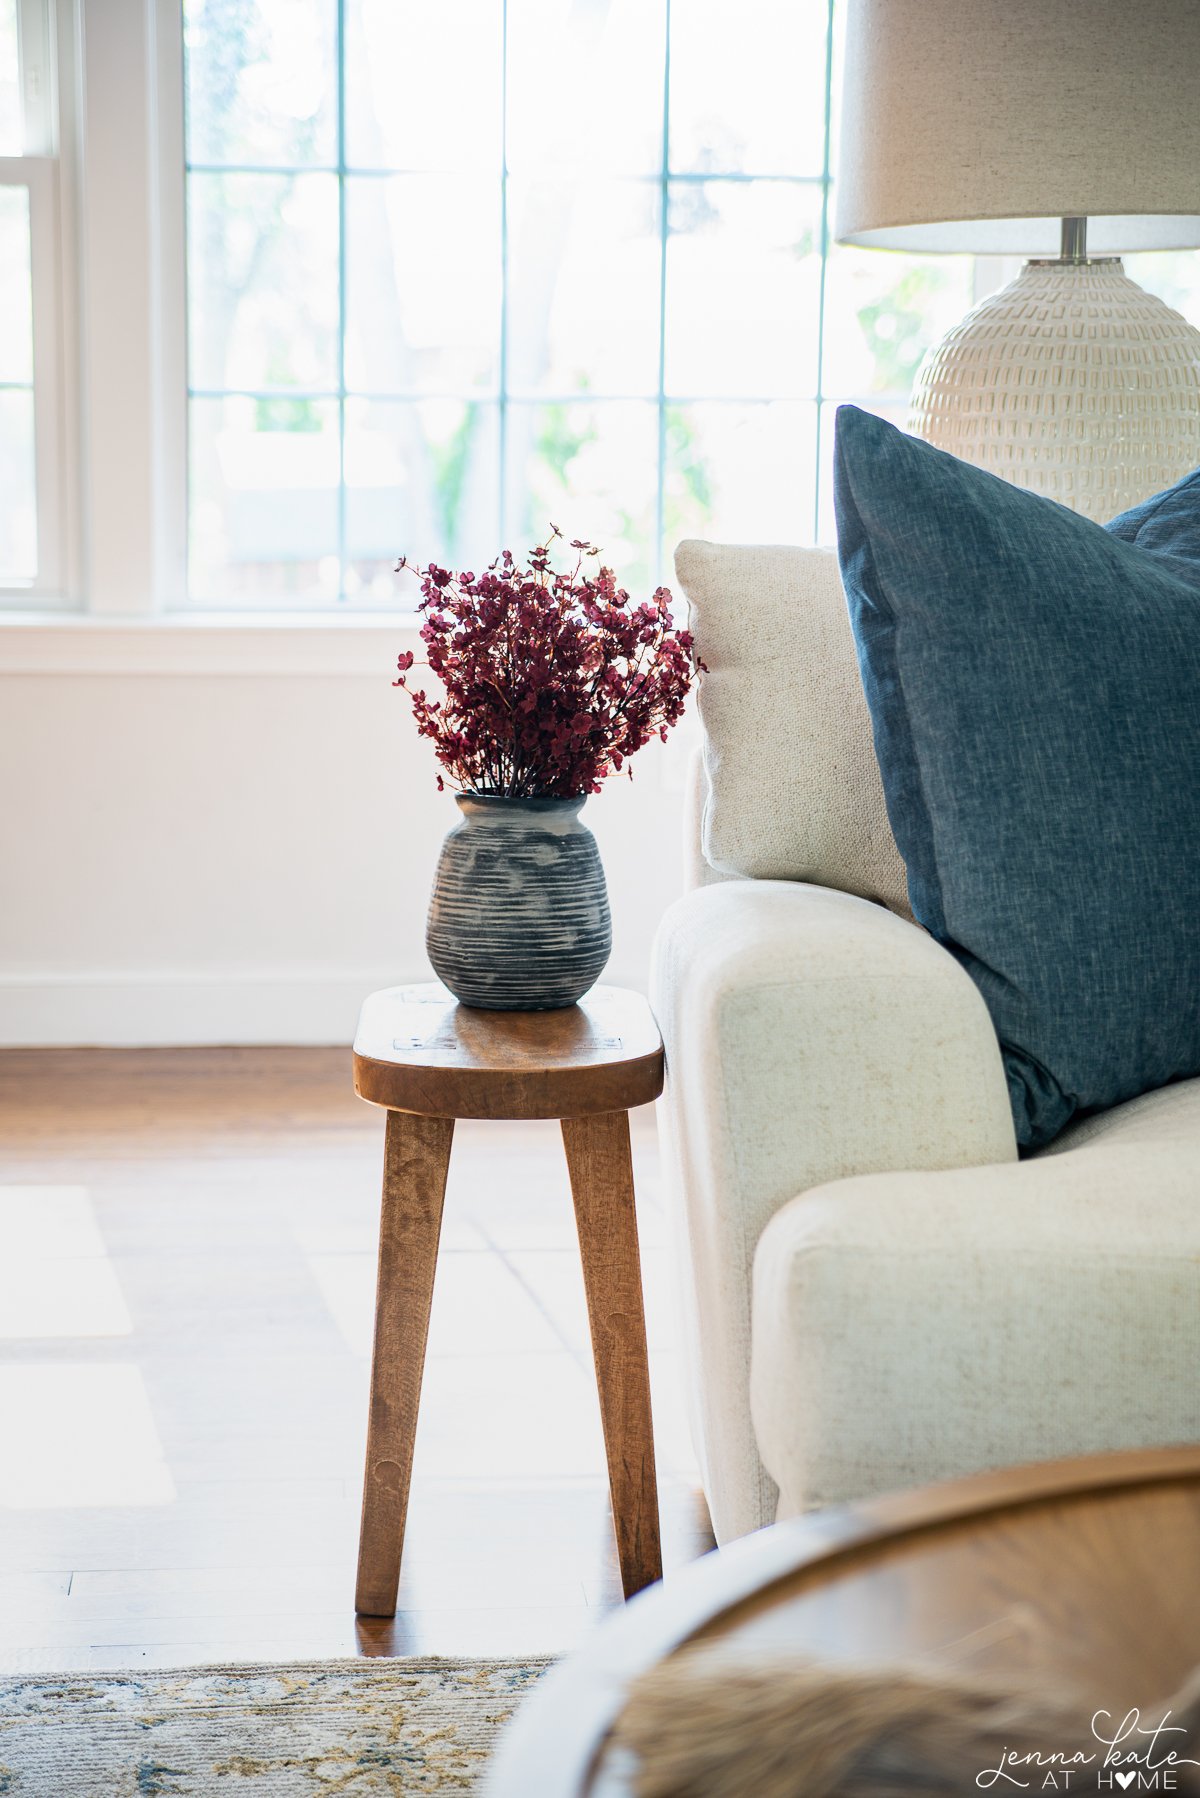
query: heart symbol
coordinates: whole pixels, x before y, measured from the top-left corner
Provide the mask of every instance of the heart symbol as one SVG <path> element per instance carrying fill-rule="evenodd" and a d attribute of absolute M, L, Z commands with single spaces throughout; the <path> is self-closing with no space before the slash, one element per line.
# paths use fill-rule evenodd
<path fill-rule="evenodd" d="M 1126 1773 L 1116 1772 L 1115 1777 L 1117 1782 L 1123 1789 L 1127 1789 L 1133 1781 L 1135 1777 L 1135 1772 L 1131 1771 Z"/>

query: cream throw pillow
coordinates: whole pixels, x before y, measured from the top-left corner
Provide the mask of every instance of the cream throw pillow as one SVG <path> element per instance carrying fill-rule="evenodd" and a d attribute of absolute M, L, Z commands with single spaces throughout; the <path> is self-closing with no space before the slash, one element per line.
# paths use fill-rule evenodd
<path fill-rule="evenodd" d="M 678 581 L 689 601 L 692 632 L 707 670 L 698 689 L 708 787 L 702 833 L 705 858 L 720 871 L 745 877 L 802 880 L 851 892 L 910 917 L 905 870 L 890 829 L 850 622 L 834 551 L 770 546 L 726 546 L 691 540 L 679 544 L 674 558 Z"/>

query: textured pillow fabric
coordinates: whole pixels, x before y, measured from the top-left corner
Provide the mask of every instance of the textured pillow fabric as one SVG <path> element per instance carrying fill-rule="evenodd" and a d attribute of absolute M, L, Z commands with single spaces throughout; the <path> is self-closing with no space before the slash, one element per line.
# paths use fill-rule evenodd
<path fill-rule="evenodd" d="M 832 551 L 776 547 L 741 547 L 686 540 L 676 549 L 676 576 L 690 603 L 690 626 L 707 669 L 698 689 L 708 787 L 701 838 L 707 862 L 723 873 L 746 877 L 806 880 L 879 901 L 910 917 L 904 866 L 891 833 L 836 555 Z"/>
<path fill-rule="evenodd" d="M 1187 481 L 1108 529 L 935 449 L 854 407 L 839 410 L 834 476 L 840 560 L 895 838 L 906 861 L 913 912 L 971 973 L 989 1006 L 1004 1056 L 1019 1143 L 1045 1145 L 1076 1112 L 1102 1109 L 1200 1070 L 1200 605 L 1194 527 L 1182 524 L 1200 489 Z"/>

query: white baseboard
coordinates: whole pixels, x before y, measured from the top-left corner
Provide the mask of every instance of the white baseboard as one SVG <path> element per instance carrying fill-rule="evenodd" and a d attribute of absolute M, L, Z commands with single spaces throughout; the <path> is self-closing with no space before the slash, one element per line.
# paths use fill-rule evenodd
<path fill-rule="evenodd" d="M 381 987 L 430 979 L 424 960 L 410 967 L 354 971 L 251 974 L 146 973 L 115 975 L 0 975 L 0 1047 L 90 1046 L 135 1047 L 240 1045 L 342 1045 L 351 1042 L 363 998 Z M 623 977 L 620 969 L 606 969 L 604 983 L 644 989 L 644 973 Z"/>
<path fill-rule="evenodd" d="M 59 975 L 35 977 L 0 977 L 0 1044 L 7 1046 L 185 1046 L 251 1044 L 345 1044 L 351 1041 L 363 997 L 380 987 L 430 977 L 427 965 L 404 969 L 381 969 L 347 973 L 215 974 Z"/>

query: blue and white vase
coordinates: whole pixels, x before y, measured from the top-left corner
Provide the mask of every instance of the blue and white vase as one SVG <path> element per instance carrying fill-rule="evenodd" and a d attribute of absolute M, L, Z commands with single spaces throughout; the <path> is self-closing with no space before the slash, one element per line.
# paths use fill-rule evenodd
<path fill-rule="evenodd" d="M 462 1003 L 487 1010 L 542 1010 L 572 1006 L 598 980 L 611 952 L 611 923 L 604 873 L 595 839 L 579 816 L 585 798 L 511 798 L 460 794 L 455 796 L 463 819 L 445 838 L 434 882 L 426 933 L 427 952 L 436 974 Z"/>

